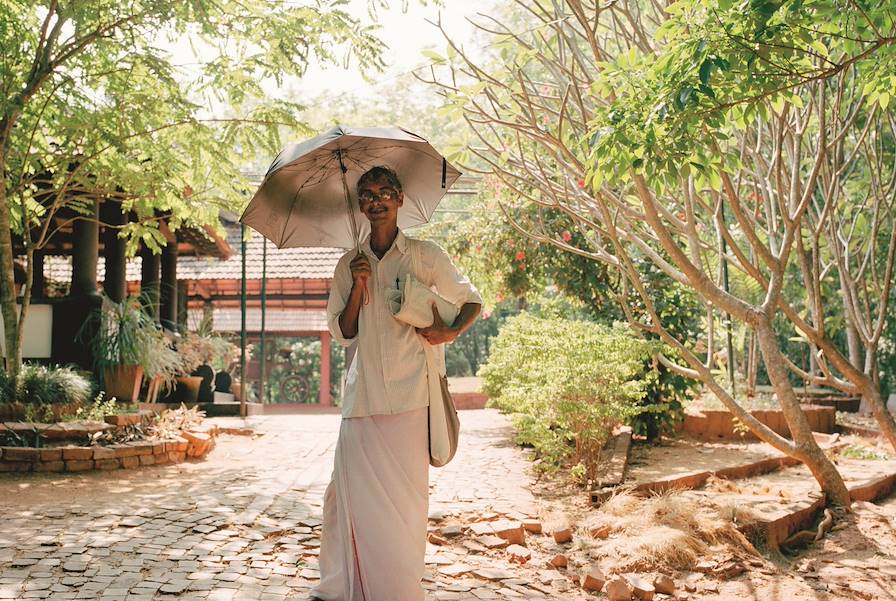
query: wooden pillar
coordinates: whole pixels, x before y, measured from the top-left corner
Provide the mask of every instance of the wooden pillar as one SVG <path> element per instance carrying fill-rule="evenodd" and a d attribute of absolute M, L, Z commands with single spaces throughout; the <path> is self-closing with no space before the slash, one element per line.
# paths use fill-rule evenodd
<path fill-rule="evenodd" d="M 32 297 L 32 299 L 41 299 L 45 297 L 46 292 L 45 287 L 44 264 L 44 251 L 35 251 L 33 255 Z"/>
<path fill-rule="evenodd" d="M 178 281 L 177 298 L 177 322 L 180 331 L 184 332 L 187 330 L 188 322 L 188 289 L 186 281 Z"/>
<path fill-rule="evenodd" d="M 143 246 L 141 250 L 142 265 L 141 272 L 141 295 L 143 296 L 147 311 L 152 318 L 157 322 L 159 321 L 159 288 L 160 256 L 154 253 L 148 247 Z"/>
<path fill-rule="evenodd" d="M 72 233 L 72 278 L 70 296 L 90 296 L 97 295 L 97 273 L 99 233 L 98 214 L 98 200 L 94 200 L 92 213 L 74 221 Z"/>
<path fill-rule="evenodd" d="M 53 314 L 52 351 L 52 361 L 60 363 L 74 363 L 85 369 L 93 369 L 93 358 L 90 348 L 90 342 L 94 332 L 80 330 L 93 313 L 101 308 L 102 298 L 97 288 L 97 270 L 99 237 L 98 214 L 98 201 L 94 201 L 92 213 L 80 216 L 73 222 L 72 237 L 72 278 L 69 296 L 63 301 L 54 305 Z"/>
<path fill-rule="evenodd" d="M 126 258 L 126 242 L 118 236 L 120 229 L 127 221 L 119 203 L 111 203 L 105 218 L 110 226 L 104 228 L 103 235 L 105 266 L 105 273 L 103 285 L 105 293 L 115 302 L 122 302 L 127 295 Z M 108 201 L 104 204 L 108 204 L 112 201 Z"/>
<path fill-rule="evenodd" d="M 163 327 L 176 332 L 178 323 L 177 314 L 178 301 L 177 270 L 177 263 L 178 251 L 176 242 L 169 242 L 162 251 L 161 260 L 160 307 L 160 319 Z"/>
<path fill-rule="evenodd" d="M 331 367 L 330 356 L 330 349 L 331 337 L 328 331 L 320 332 L 321 351 L 320 370 L 319 403 L 323 406 L 331 406 L 332 402 L 330 390 Z"/>

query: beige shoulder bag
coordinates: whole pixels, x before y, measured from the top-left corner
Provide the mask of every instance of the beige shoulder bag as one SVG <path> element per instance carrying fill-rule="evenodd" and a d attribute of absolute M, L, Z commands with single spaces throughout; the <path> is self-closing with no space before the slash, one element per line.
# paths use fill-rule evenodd
<path fill-rule="evenodd" d="M 424 342 L 423 346 L 426 359 L 429 394 L 429 434 L 430 464 L 435 467 L 442 467 L 452 460 L 457 450 L 460 426 L 457 411 L 449 391 L 447 378 L 445 372 L 444 345 L 430 345 Z M 420 242 L 412 241 L 412 264 L 415 275 L 423 273 L 420 257 Z"/>

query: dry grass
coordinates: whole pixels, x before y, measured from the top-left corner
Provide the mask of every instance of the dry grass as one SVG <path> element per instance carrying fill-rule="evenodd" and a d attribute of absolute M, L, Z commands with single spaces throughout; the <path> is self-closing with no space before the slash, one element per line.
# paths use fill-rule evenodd
<path fill-rule="evenodd" d="M 706 507 L 673 491 L 645 498 L 622 492 L 609 499 L 599 510 L 590 515 L 583 525 L 585 535 L 583 543 L 593 558 L 604 560 L 617 571 L 681 570 L 691 568 L 714 546 L 721 545 L 731 546 L 736 553 L 753 555 L 757 552 L 737 528 L 736 521 L 742 521 L 747 517 L 731 508 Z M 610 533 L 607 539 L 590 539 L 586 533 L 603 530 Z"/>

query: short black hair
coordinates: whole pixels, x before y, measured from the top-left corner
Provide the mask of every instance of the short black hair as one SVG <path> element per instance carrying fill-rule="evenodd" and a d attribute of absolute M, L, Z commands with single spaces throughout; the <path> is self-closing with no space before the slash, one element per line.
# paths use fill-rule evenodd
<path fill-rule="evenodd" d="M 363 174 L 359 179 L 357 185 L 358 190 L 371 183 L 387 183 L 400 193 L 402 189 L 400 181 L 395 171 L 385 166 L 375 166 Z"/>

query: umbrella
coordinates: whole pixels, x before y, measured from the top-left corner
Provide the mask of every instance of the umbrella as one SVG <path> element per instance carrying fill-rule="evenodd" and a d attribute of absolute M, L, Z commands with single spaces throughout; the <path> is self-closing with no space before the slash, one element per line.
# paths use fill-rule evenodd
<path fill-rule="evenodd" d="M 242 222 L 252 227 L 280 248 L 305 247 L 358 248 L 370 225 L 360 212 L 356 197 L 357 182 L 361 175 L 374 166 L 383 165 L 393 169 L 401 181 L 405 201 L 398 214 L 398 227 L 406 228 L 427 222 L 444 194 L 460 175 L 425 139 L 401 128 L 360 128 L 337 126 L 316 137 L 287 147 L 275 158 L 261 184 L 241 217 Z"/>

